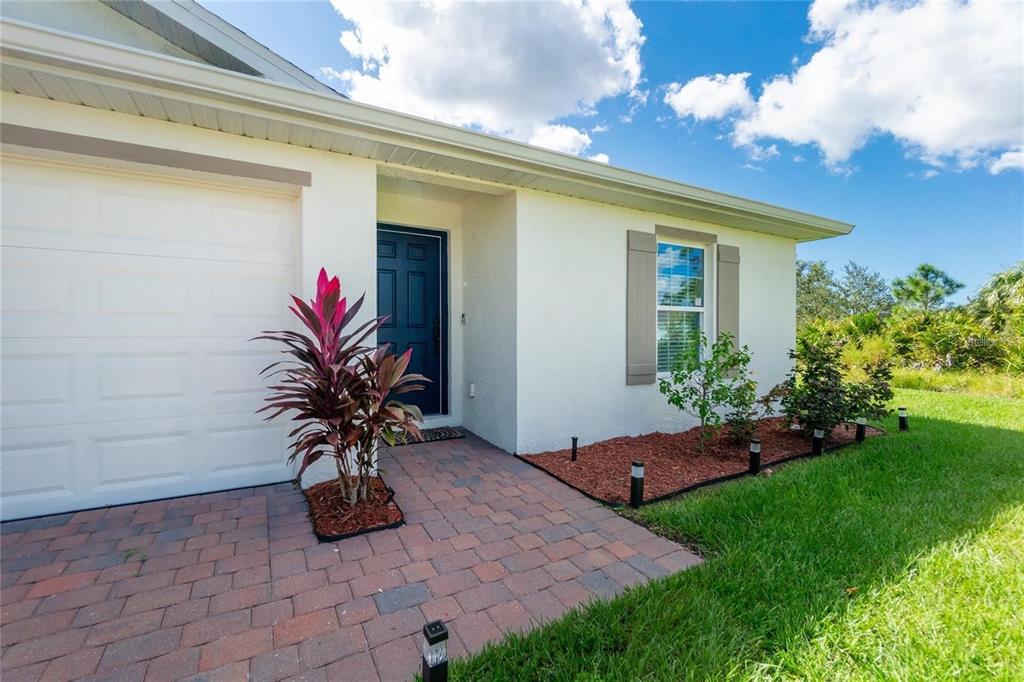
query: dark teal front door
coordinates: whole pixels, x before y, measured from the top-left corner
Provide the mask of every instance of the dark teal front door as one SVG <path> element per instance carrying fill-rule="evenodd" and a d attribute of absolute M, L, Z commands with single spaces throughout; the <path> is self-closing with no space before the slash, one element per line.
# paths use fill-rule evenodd
<path fill-rule="evenodd" d="M 401 353 L 412 348 L 409 372 L 422 374 L 431 380 L 424 390 L 400 395 L 396 399 L 419 406 L 424 415 L 447 413 L 447 237 L 445 233 L 398 226 L 378 225 L 377 245 L 378 314 L 389 317 L 378 333 L 378 343 L 391 345 L 394 352 Z"/>

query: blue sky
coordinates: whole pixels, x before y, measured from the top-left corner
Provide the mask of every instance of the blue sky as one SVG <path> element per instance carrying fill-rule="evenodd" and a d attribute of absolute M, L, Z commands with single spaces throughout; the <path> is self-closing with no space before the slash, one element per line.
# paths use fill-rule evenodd
<path fill-rule="evenodd" d="M 1024 173 L 1019 169 L 1024 132 L 1024 73 L 1019 5 L 1002 4 L 1003 17 L 989 7 L 951 9 L 925 20 L 904 12 L 905 6 L 848 9 L 843 13 L 802 3 L 631 3 L 626 20 L 604 17 L 611 30 L 594 44 L 572 24 L 575 15 L 553 9 L 554 4 L 505 5 L 501 15 L 476 17 L 467 4 L 438 18 L 410 6 L 337 3 L 346 16 L 326 2 L 204 2 L 206 6 L 304 69 L 355 98 L 589 156 L 606 153 L 613 165 L 856 223 L 853 235 L 799 246 L 799 257 L 827 260 L 837 271 L 850 258 L 891 278 L 905 274 L 922 262 L 932 262 L 967 284 L 962 301 L 991 274 L 1024 257 Z M 870 62 L 868 71 L 851 73 L 856 86 L 843 91 L 827 69 L 802 68 L 834 56 L 839 63 L 851 54 Z M 738 74 L 731 89 L 691 90 L 715 75 Z M 359 40 L 346 44 L 364 58 L 356 58 L 338 41 L 343 31 L 357 28 Z M 767 94 L 764 85 L 781 75 L 797 85 Z M 480 73 L 480 65 L 501 62 L 501 79 Z M 698 109 L 710 94 L 719 96 L 716 111 Z M 674 108 L 665 100 L 673 85 L 683 91 Z M 392 69 L 386 73 L 378 54 L 386 46 Z M 619 70 L 606 73 L 603 55 L 614 57 Z M 569 64 L 565 71 L 537 67 L 537 62 Z M 500 25 L 492 34 L 452 41 L 451 35 L 476 36 Z M 491 106 L 489 84 L 506 79 L 495 92 Z M 347 76 L 329 78 L 322 67 Z M 896 101 L 910 90 L 908 105 Z"/>

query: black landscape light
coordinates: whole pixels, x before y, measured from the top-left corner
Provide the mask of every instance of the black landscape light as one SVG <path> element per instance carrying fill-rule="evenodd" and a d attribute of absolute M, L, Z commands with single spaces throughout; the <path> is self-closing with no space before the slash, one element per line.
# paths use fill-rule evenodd
<path fill-rule="evenodd" d="M 448 656 L 447 652 L 448 630 L 444 623 L 439 619 L 423 625 L 423 635 L 422 682 L 447 682 L 448 676 Z"/>
<path fill-rule="evenodd" d="M 856 431 L 855 438 L 856 442 L 860 443 L 865 440 L 866 432 L 866 419 L 863 417 L 858 417 L 856 420 Z"/>
<path fill-rule="evenodd" d="M 571 461 L 576 463 L 577 458 L 578 436 L 573 436 L 571 440 L 572 440 L 571 453 Z"/>
<path fill-rule="evenodd" d="M 821 455 L 823 452 L 824 430 L 820 429 L 816 429 L 813 431 L 812 446 L 812 455 L 815 456 Z"/>
<path fill-rule="evenodd" d="M 633 461 L 631 469 L 631 484 L 630 505 L 634 508 L 638 508 L 642 505 L 645 472 L 643 462 Z"/>
<path fill-rule="evenodd" d="M 899 407 L 898 409 L 899 431 L 906 431 L 909 429 L 908 416 L 908 412 L 906 407 Z"/>
<path fill-rule="evenodd" d="M 749 448 L 749 472 L 755 475 L 760 472 L 761 464 L 761 444 L 760 440 L 755 438 L 751 440 Z"/>

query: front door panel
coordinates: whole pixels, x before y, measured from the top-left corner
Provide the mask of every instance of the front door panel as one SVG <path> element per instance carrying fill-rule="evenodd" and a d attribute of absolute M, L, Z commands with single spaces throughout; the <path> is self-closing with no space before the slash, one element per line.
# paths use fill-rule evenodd
<path fill-rule="evenodd" d="M 430 381 L 424 390 L 400 395 L 396 399 L 419 406 L 425 415 L 446 412 L 446 373 L 445 360 L 447 352 L 446 323 L 444 305 L 447 250 L 443 233 L 381 226 L 378 230 L 378 314 L 389 317 L 378 333 L 378 343 L 391 345 L 394 352 L 399 353 L 412 349 L 409 371 L 426 376 Z"/>

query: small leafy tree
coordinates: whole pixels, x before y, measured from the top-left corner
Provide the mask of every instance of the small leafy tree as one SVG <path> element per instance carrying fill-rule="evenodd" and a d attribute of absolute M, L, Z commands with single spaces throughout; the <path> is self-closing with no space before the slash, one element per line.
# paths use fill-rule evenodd
<path fill-rule="evenodd" d="M 398 357 L 386 347 L 374 348 L 363 344 L 386 321 L 385 316 L 371 319 L 349 333 L 345 332 L 362 306 L 362 295 L 350 308 L 342 294 L 338 277 L 330 278 L 322 268 L 319 275 L 316 296 L 309 304 L 294 296 L 292 310 L 310 334 L 291 331 L 268 331 L 258 338 L 281 343 L 289 359 L 270 364 L 261 374 L 277 379 L 267 403 L 259 412 L 271 412 L 265 419 L 270 420 L 286 412 L 294 412 L 292 419 L 300 424 L 289 434 L 294 440 L 288 462 L 300 461 L 297 481 L 310 465 L 324 457 L 334 460 L 340 492 L 350 506 L 367 499 L 379 440 L 393 445 L 398 435 L 404 433 L 416 439 L 421 437 L 416 423 L 423 419 L 417 407 L 398 402 L 393 396 L 422 389 L 425 378 L 417 374 L 406 374 L 412 349 Z"/>
<path fill-rule="evenodd" d="M 893 294 L 897 302 L 905 306 L 927 312 L 944 307 L 947 298 L 958 291 L 964 288 L 964 284 L 958 281 L 942 270 L 930 264 L 920 264 L 908 277 L 893 280 Z"/>
<path fill-rule="evenodd" d="M 727 333 L 721 334 L 716 342 L 710 346 L 710 353 L 707 358 L 703 358 L 703 349 L 707 347 L 707 339 L 701 331 L 698 337 L 698 357 L 685 362 L 678 362 L 667 378 L 659 379 L 659 391 L 667 397 L 669 404 L 700 420 L 700 448 L 703 455 L 705 443 L 722 423 L 721 408 L 740 406 L 757 387 L 750 378 L 748 369 L 751 358 L 748 347 L 734 349 L 732 336 Z"/>

